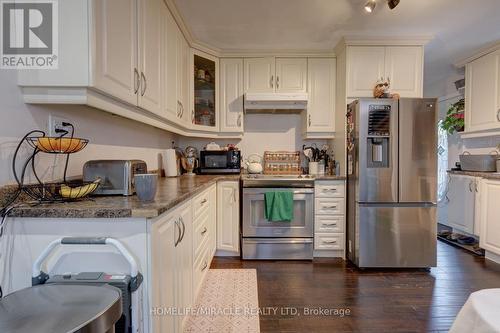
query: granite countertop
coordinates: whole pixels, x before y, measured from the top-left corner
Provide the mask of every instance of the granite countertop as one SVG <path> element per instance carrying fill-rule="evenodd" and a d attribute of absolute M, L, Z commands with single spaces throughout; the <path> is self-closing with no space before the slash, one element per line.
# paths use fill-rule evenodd
<path fill-rule="evenodd" d="M 450 174 L 465 175 L 469 176 L 478 177 L 489 179 L 495 179 L 500 180 L 500 172 L 481 172 L 469 171 L 465 171 L 459 170 L 461 171 L 453 170 L 446 171 Z"/>
<path fill-rule="evenodd" d="M 182 202 L 201 192 L 217 182 L 223 180 L 239 180 L 240 175 L 205 175 L 187 176 L 185 175 L 177 178 L 159 178 L 157 195 L 155 201 L 151 203 L 141 203 L 136 195 L 127 197 L 123 196 L 98 196 L 83 200 L 71 202 L 51 203 L 32 205 L 34 206 L 22 206 L 14 209 L 9 213 L 9 217 L 63 218 L 126 218 L 130 217 L 145 218 L 153 218 L 162 214 Z"/>

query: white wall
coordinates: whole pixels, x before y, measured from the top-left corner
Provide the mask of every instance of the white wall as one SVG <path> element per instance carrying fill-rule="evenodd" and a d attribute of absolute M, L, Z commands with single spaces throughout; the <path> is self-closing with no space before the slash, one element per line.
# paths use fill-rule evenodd
<path fill-rule="evenodd" d="M 229 143 L 235 143 L 242 152 L 244 158 L 254 153 L 261 155 L 266 151 L 277 151 L 281 150 L 290 151 L 302 150 L 302 146 L 304 143 L 308 145 L 315 141 L 319 148 L 327 140 L 303 140 L 301 130 L 303 125 L 301 116 L 297 114 L 246 114 L 244 120 L 245 131 L 242 140 L 218 140 L 191 138 L 180 137 L 180 147 L 184 147 L 191 145 L 200 150 L 209 142 L 214 141 L 221 145 L 225 145 Z"/>
<path fill-rule="evenodd" d="M 10 184 L 14 182 L 11 166 L 13 151 L 24 134 L 33 129 L 47 130 L 48 119 L 50 114 L 64 117 L 76 126 L 76 136 L 90 139 L 90 143 L 82 152 L 71 155 L 68 176 L 78 176 L 82 174 L 82 167 L 84 162 L 91 159 L 141 159 L 146 161 L 150 170 L 158 169 L 158 155 L 161 150 L 170 147 L 172 140 L 177 140 L 177 136 L 159 129 L 123 118 L 92 108 L 84 106 L 52 105 L 28 105 L 23 102 L 20 90 L 16 83 L 16 70 L 0 70 L 0 185 Z M 62 175 L 63 159 L 54 155 L 40 154 L 37 165 L 40 174 L 47 180 L 59 179 Z M 23 157 L 29 152 L 26 145 L 22 152 Z"/>

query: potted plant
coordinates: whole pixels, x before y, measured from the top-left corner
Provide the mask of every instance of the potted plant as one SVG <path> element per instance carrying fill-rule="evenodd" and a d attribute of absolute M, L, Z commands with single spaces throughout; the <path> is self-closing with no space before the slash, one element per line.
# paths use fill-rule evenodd
<path fill-rule="evenodd" d="M 464 112 L 465 104 L 464 97 L 458 101 L 450 106 L 448 110 L 445 119 L 441 123 L 441 128 L 451 134 L 464 131 Z"/>

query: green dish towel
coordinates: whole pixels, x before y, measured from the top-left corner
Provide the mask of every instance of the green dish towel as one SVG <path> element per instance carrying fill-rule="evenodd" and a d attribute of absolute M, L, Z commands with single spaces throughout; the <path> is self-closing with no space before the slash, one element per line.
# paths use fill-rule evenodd
<path fill-rule="evenodd" d="M 288 222 L 292 221 L 294 217 L 293 200 L 293 191 L 274 191 L 272 192 L 267 192 L 264 194 L 265 204 L 265 218 L 269 221 L 284 221 Z"/>

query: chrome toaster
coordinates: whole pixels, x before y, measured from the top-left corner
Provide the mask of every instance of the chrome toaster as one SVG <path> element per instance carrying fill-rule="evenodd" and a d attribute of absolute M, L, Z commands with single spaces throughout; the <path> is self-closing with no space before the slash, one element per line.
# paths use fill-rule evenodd
<path fill-rule="evenodd" d="M 97 195 L 122 195 L 126 196 L 135 194 L 134 175 L 147 173 L 147 167 L 146 162 L 139 160 L 92 160 L 85 163 L 83 169 L 83 177 L 84 181 L 93 181 L 98 178 L 101 178 L 101 184 L 94 193 Z"/>

